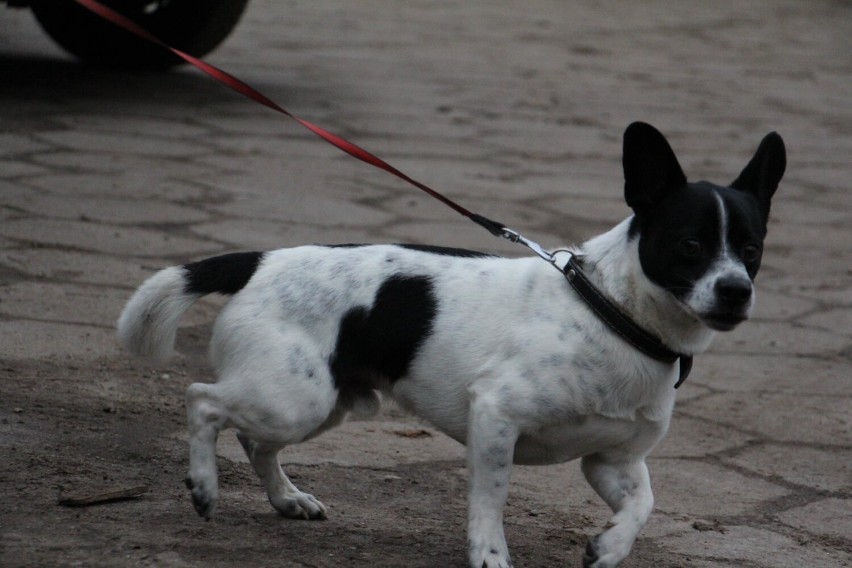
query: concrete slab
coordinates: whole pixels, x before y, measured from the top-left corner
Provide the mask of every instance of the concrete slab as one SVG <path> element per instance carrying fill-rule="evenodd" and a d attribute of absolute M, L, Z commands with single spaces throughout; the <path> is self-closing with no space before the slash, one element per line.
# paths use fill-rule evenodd
<path fill-rule="evenodd" d="M 704 460 L 668 458 L 652 458 L 648 461 L 653 485 L 656 491 L 656 509 L 669 514 L 691 515 L 698 518 L 707 519 L 748 514 L 764 504 L 789 494 L 789 490 L 779 485 L 757 477 L 744 475 L 734 469 Z"/>
<path fill-rule="evenodd" d="M 806 531 L 811 534 L 832 539 L 846 540 L 852 532 L 852 500 L 848 499 L 831 498 L 819 501 L 797 508 L 786 511 L 778 516 L 781 521 L 787 524 Z"/>
<path fill-rule="evenodd" d="M 51 322 L 11 320 L 0 320 L 0 358 L 9 361 L 37 359 L 63 366 L 69 362 L 83 363 L 93 361 L 108 356 L 115 356 L 119 350 L 113 329 L 109 328 Z"/>
<path fill-rule="evenodd" d="M 849 397 L 852 393 L 852 384 L 844 378 L 852 376 L 852 363 L 840 355 L 830 356 L 806 356 L 795 353 L 784 355 L 761 355 L 741 354 L 734 358 L 730 354 L 708 353 L 696 359 L 694 366 L 694 377 L 690 377 L 690 381 L 714 390 L 736 392 L 743 398 L 752 398 L 756 392 L 784 392 L 792 396 L 803 395 Z"/>
<path fill-rule="evenodd" d="M 149 276 L 157 269 L 176 264 L 172 261 L 154 258 L 142 260 L 134 258 L 130 263 L 124 257 L 107 257 L 98 253 L 90 253 L 57 249 L 39 248 L 8 248 L 0 251 L 0 265 L 36 280 L 40 280 L 109 285 L 125 289 L 127 294 Z"/>
<path fill-rule="evenodd" d="M 763 568 L 799 568 L 803 566 L 811 566 L 825 568 L 848 566 L 852 560 L 850 554 L 812 543 L 801 543 L 778 532 L 747 526 L 726 526 L 718 529 L 695 531 L 671 538 L 667 546 L 672 550 L 681 553 L 687 558 L 693 558 L 699 550 L 701 556 L 714 558 L 729 565 L 752 566 Z"/>
<path fill-rule="evenodd" d="M 68 284 L 42 283 L 26 282 L 0 288 L 0 317 L 102 326 L 108 329 L 113 327 L 128 296 L 126 291 L 95 286 L 85 286 Z M 36 306 L 32 301 L 33 294 L 41 299 Z"/>
<path fill-rule="evenodd" d="M 69 219 L 85 221 L 93 221 L 118 224 L 130 224 L 143 223 L 151 219 L 154 210 L 161 223 L 190 223 L 208 220 L 210 215 L 197 209 L 174 204 L 169 202 L 140 199 L 93 197 L 81 196 L 70 190 L 64 195 L 55 193 L 50 195 L 37 194 L 31 190 L 22 195 L 6 197 L 6 205 L 37 215 L 49 216 L 55 219 Z"/>
<path fill-rule="evenodd" d="M 221 250 L 221 245 L 203 240 L 165 234 L 161 231 L 133 227 L 105 225 L 87 222 L 38 219 L 18 219 L 5 222 L 0 228 L 0 234 L 17 241 L 31 242 L 37 245 L 68 248 L 114 255 L 162 256 L 167 251 L 169 255 L 200 255 Z"/>
<path fill-rule="evenodd" d="M 852 439 L 852 420 L 850 416 L 848 399 L 841 397 L 800 396 L 796 394 L 757 393 L 749 397 L 743 397 L 741 393 L 724 393 L 711 395 L 684 405 L 682 411 L 692 416 L 699 416 L 727 426 L 758 434 L 764 438 L 785 442 L 817 443 L 821 441 L 848 445 Z M 797 420 L 790 420 L 791 413 L 796 413 Z"/>
<path fill-rule="evenodd" d="M 803 447 L 797 444 L 765 443 L 746 447 L 731 457 L 723 457 L 722 462 L 734 464 L 745 470 L 753 472 L 765 478 L 774 477 L 819 491 L 841 492 L 846 493 L 852 489 L 852 449 L 841 446 L 821 448 Z"/>

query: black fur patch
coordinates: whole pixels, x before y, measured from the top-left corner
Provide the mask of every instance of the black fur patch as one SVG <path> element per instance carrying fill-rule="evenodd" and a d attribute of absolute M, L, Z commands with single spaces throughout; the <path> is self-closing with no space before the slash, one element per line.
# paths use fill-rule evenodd
<path fill-rule="evenodd" d="M 469 258 L 482 258 L 495 257 L 493 255 L 477 251 L 459 248 L 413 244 L 398 244 L 399 247 L 411 250 L 447 256 L 451 256 Z"/>
<path fill-rule="evenodd" d="M 668 290 L 679 298 L 683 298 L 692 291 L 697 282 L 721 254 L 720 215 L 715 192 L 724 188 L 705 183 L 690 183 L 681 189 L 672 193 L 636 215 L 632 223 L 639 237 L 639 255 L 642 269 L 652 281 Z M 686 239 L 693 239 L 700 243 L 700 251 L 687 257 L 678 245 Z"/>
<path fill-rule="evenodd" d="M 390 277 L 380 286 L 371 309 L 363 306 L 354 308 L 347 312 L 341 322 L 335 350 L 331 358 L 330 368 L 337 388 L 344 394 L 353 395 L 380 387 L 380 381 L 395 382 L 407 374 L 418 349 L 431 331 L 437 307 L 431 280 L 424 276 L 398 276 Z"/>
<path fill-rule="evenodd" d="M 394 246 L 410 250 L 446 256 L 450 256 L 468 258 L 483 258 L 494 257 L 495 255 L 477 251 L 459 248 L 414 244 L 394 244 Z M 346 243 L 347 244 L 324 245 L 330 248 L 355 248 L 373 246 L 368 244 Z"/>
<path fill-rule="evenodd" d="M 186 294 L 197 294 L 206 295 L 214 292 L 229 295 L 233 295 L 244 287 L 254 274 L 263 257 L 264 253 L 258 252 L 242 252 L 223 255 L 184 265 L 183 268 L 187 271 L 185 289 Z"/>

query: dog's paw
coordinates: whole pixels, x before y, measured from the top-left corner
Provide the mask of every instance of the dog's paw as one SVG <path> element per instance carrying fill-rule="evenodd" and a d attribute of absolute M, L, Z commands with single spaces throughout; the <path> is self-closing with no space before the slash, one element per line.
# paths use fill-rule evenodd
<path fill-rule="evenodd" d="M 471 561 L 471 568 L 513 568 L 513 564 L 509 558 L 498 554 L 493 554 L 493 550 L 489 552 L 481 562 L 477 561 Z"/>
<path fill-rule="evenodd" d="M 606 557 L 611 555 L 603 555 L 600 550 L 600 539 L 601 535 L 597 535 L 597 536 L 590 538 L 588 542 L 582 558 L 583 564 L 583 568 L 614 568 L 618 565 L 618 561 L 614 562 L 607 559 Z"/>
<path fill-rule="evenodd" d="M 471 545 L 469 555 L 471 568 L 513 568 L 513 565 L 505 545 L 501 546 L 477 546 Z"/>
<path fill-rule="evenodd" d="M 594 543 L 595 543 L 597 537 L 592 537 L 588 542 L 586 547 L 582 558 L 583 564 L 583 568 L 590 568 L 598 559 L 598 554 Z"/>
<path fill-rule="evenodd" d="M 282 516 L 293 519 L 310 520 L 323 520 L 327 519 L 327 512 L 326 508 L 320 501 L 310 494 L 302 492 L 284 494 L 276 496 L 270 496 L 270 501 L 273 506 Z"/>
<path fill-rule="evenodd" d="M 197 513 L 202 517 L 208 520 L 212 517 L 216 507 L 218 496 L 218 489 L 215 487 L 210 487 L 203 482 L 195 481 L 188 475 L 185 479 L 185 485 L 190 491 L 193 505 Z"/>

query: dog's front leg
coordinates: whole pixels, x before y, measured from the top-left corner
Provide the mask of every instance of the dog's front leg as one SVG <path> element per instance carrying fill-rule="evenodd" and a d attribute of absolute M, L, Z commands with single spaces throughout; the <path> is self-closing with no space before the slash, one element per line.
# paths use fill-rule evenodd
<path fill-rule="evenodd" d="M 583 458 L 582 465 L 583 473 L 590 484 L 615 513 L 607 525 L 607 530 L 589 540 L 583 559 L 583 567 L 588 568 L 611 568 L 617 566 L 628 554 L 639 532 L 645 524 L 653 508 L 654 501 L 647 467 L 643 458 L 595 454 Z"/>
<path fill-rule="evenodd" d="M 501 412 L 499 402 L 489 393 L 474 393 L 470 408 L 467 445 L 469 480 L 469 491 L 468 540 L 470 564 L 472 568 L 511 568 L 512 564 L 504 535 L 502 510 L 506 503 L 515 443 L 518 437 L 517 427 Z"/>

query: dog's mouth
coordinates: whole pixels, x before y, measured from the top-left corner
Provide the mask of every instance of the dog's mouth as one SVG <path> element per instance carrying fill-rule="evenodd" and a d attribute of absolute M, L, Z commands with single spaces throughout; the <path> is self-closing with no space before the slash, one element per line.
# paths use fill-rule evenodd
<path fill-rule="evenodd" d="M 705 314 L 700 318 L 707 326 L 716 331 L 731 331 L 741 323 L 749 318 L 747 315 L 739 312 L 712 312 L 714 313 Z"/>

